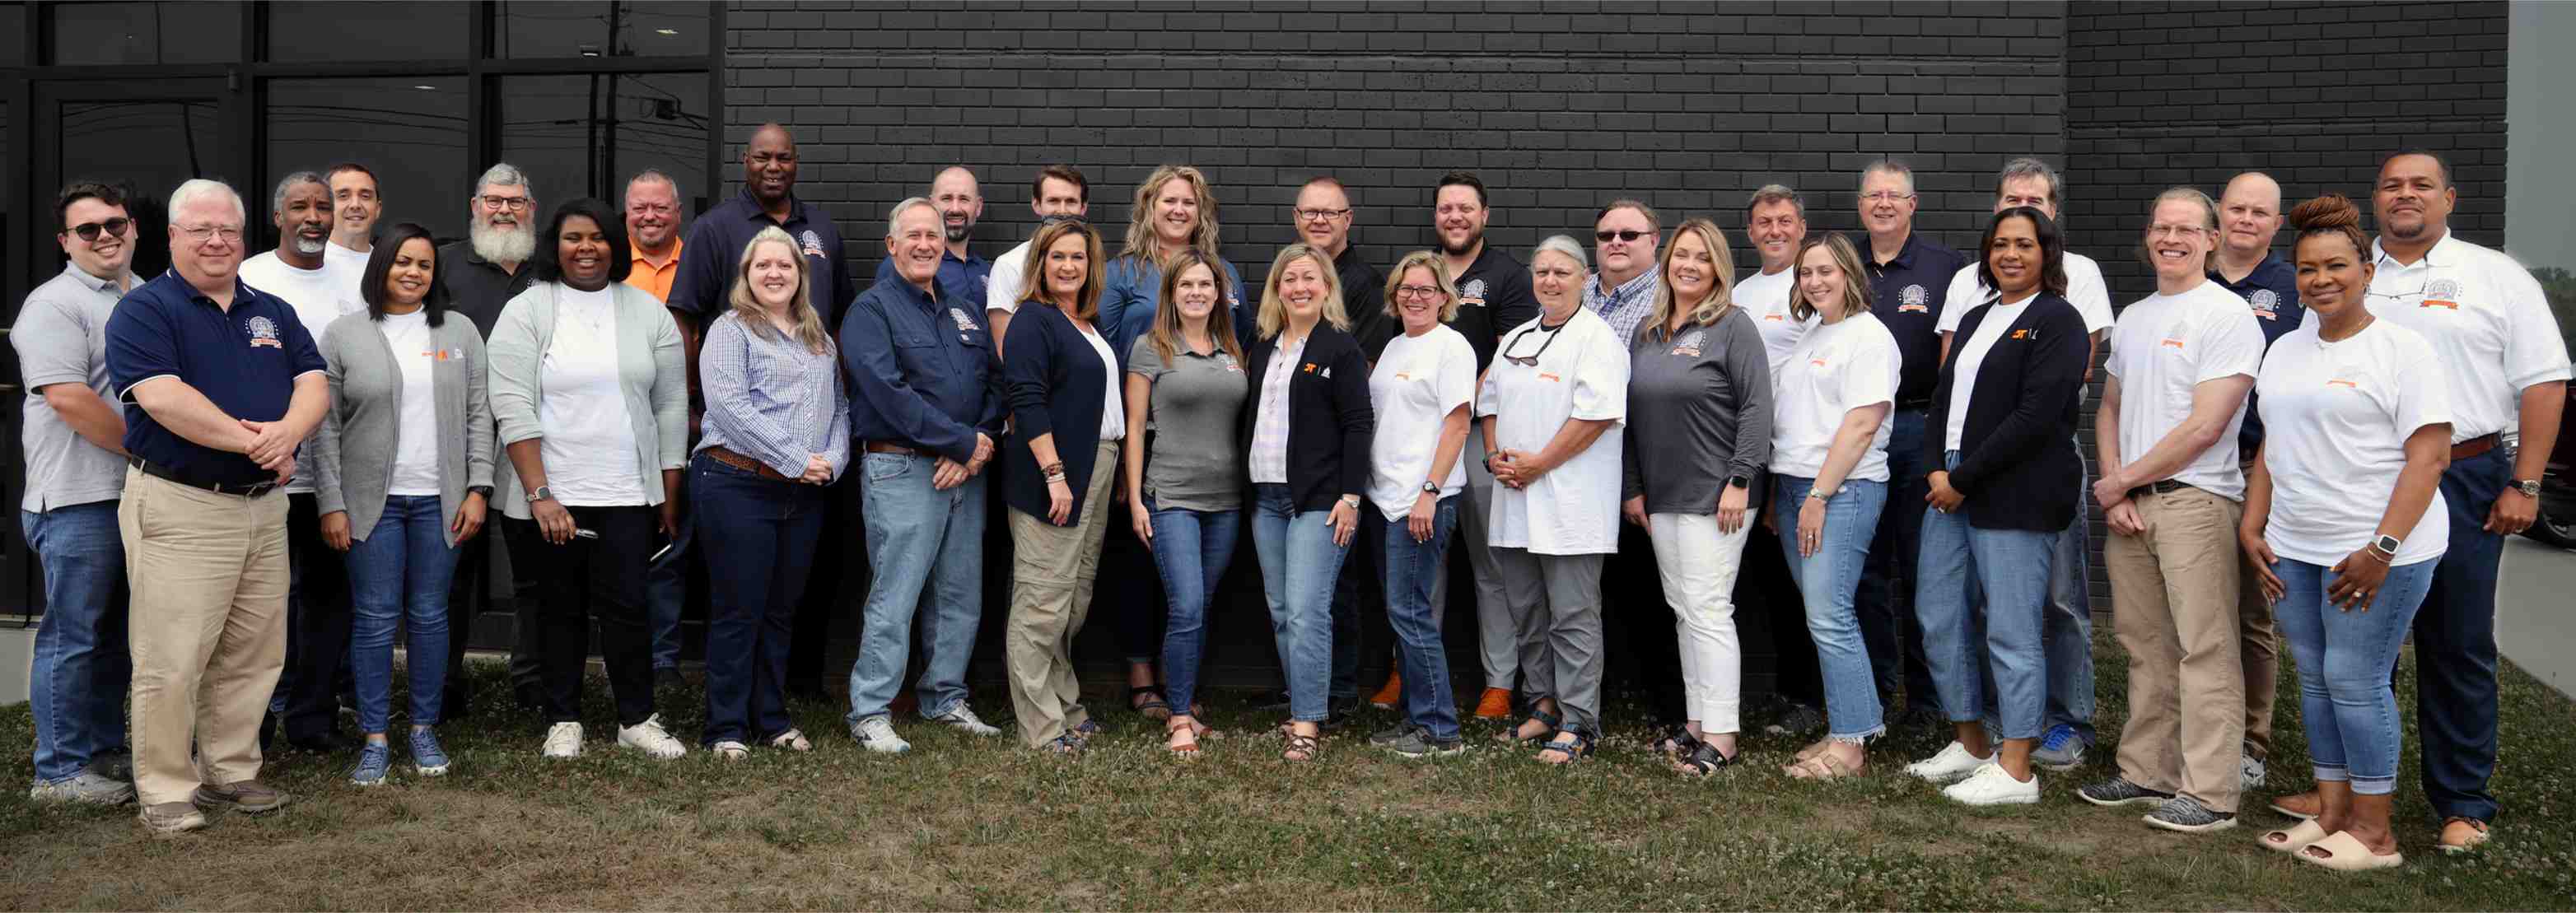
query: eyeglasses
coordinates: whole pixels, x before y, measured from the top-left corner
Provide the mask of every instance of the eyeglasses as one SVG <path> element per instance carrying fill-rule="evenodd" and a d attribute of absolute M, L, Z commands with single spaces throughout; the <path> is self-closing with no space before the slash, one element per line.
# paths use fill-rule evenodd
<path fill-rule="evenodd" d="M 243 230 L 236 226 L 224 226 L 206 225 L 190 227 L 183 226 L 182 230 L 192 239 L 201 244 L 211 239 L 218 238 L 228 244 L 237 243 L 243 238 Z"/>
<path fill-rule="evenodd" d="M 111 236 L 122 237 L 132 224 L 132 220 L 126 217 L 113 217 L 99 222 L 85 223 L 66 229 L 66 233 L 73 234 L 85 241 L 96 241 L 102 232 Z"/>
<path fill-rule="evenodd" d="M 1293 212 L 1300 221 L 1335 221 L 1349 217 L 1352 212 L 1350 208 L 1331 209 L 1315 208 L 1300 208 Z"/>
<path fill-rule="evenodd" d="M 506 197 L 494 195 L 485 195 L 478 198 L 482 205 L 489 209 L 498 210 L 504 209 L 515 210 L 527 210 L 530 206 L 531 200 L 527 197 Z"/>
<path fill-rule="evenodd" d="M 1595 232 L 1596 240 L 1601 243 L 1608 243 L 1614 240 L 1625 242 L 1633 242 L 1651 233 L 1634 230 L 1606 230 Z"/>
<path fill-rule="evenodd" d="M 1400 285 L 1395 289 L 1398 299 L 1438 297 L 1444 290 L 1435 286 Z"/>
<path fill-rule="evenodd" d="M 1542 325 L 1536 329 L 1523 331 L 1515 336 L 1505 345 L 1502 357 L 1511 363 L 1526 367 L 1535 367 L 1540 357 L 1552 343 L 1566 324 L 1560 324 L 1554 328 Z M 1536 351 L 1530 353 L 1526 356 L 1515 354 L 1523 340 L 1543 332 L 1544 338 Z"/>
<path fill-rule="evenodd" d="M 1914 199 L 1916 195 L 1912 193 L 1902 193 L 1890 191 L 1881 191 L 1862 194 L 1860 199 L 1869 202 L 1890 202 Z"/>

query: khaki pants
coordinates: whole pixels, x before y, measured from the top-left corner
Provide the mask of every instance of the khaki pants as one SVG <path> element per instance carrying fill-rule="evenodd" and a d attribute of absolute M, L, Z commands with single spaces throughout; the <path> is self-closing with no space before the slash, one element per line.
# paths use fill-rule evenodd
<path fill-rule="evenodd" d="M 1080 632 L 1091 604 L 1104 533 L 1114 516 L 1124 528 L 1126 507 L 1110 500 L 1111 479 L 1119 470 L 1118 443 L 1103 441 L 1081 499 L 1081 511 L 1075 525 L 1066 528 L 1014 508 L 1008 515 L 1014 552 L 1012 593 L 1004 635 L 1007 678 L 1015 716 L 1026 745 L 1039 748 L 1090 718 L 1079 700 L 1079 683 L 1070 653 L 1071 640 Z"/>
<path fill-rule="evenodd" d="M 2277 677 L 2280 649 L 2272 607 L 2265 602 L 2261 586 L 2249 563 L 2241 573 L 2239 606 L 2241 657 L 2245 695 L 2245 733 L 2246 753 L 2258 759 L 2268 759 L 2278 688 Z M 2249 459 L 2245 464 L 2249 475 L 2252 464 Z"/>
<path fill-rule="evenodd" d="M 2130 657 L 2128 693 L 2130 709 L 2117 756 L 2120 774 L 2143 787 L 2192 797 L 2215 812 L 2234 813 L 2241 789 L 2239 762 L 2244 729 L 2245 699 L 2238 612 L 2241 568 L 2236 532 L 2242 504 L 2196 488 L 2182 488 L 2169 493 L 2141 495 L 2133 500 L 2148 530 L 2136 536 L 2114 534 L 2105 545 L 2118 639 Z"/>
<path fill-rule="evenodd" d="M 278 490 L 250 498 L 196 489 L 129 469 L 118 516 L 131 589 L 129 644 L 133 665 L 131 719 L 136 787 L 142 805 L 187 802 L 200 783 L 229 784 L 257 778 L 262 762 L 257 733 L 284 663 L 289 568 L 286 529 L 288 497 Z M 191 765 L 192 734 L 198 761 Z"/>

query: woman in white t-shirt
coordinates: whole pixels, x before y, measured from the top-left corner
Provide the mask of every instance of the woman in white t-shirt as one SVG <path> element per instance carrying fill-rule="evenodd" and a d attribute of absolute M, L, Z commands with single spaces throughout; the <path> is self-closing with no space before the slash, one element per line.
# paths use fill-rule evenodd
<path fill-rule="evenodd" d="M 1403 258 L 1389 274 L 1385 310 L 1398 321 L 1402 333 L 1389 341 L 1370 373 L 1370 392 L 1376 419 L 1370 457 L 1369 500 L 1378 506 L 1384 528 L 1384 582 L 1388 621 L 1397 641 L 1407 730 L 1383 747 L 1405 756 L 1456 755 L 1464 750 L 1433 594 L 1448 540 L 1456 525 L 1460 494 L 1465 482 L 1464 450 L 1477 381 L 1475 352 L 1464 336 L 1444 324 L 1455 319 L 1460 302 L 1445 260 L 1430 251 L 1416 251 Z"/>
<path fill-rule="evenodd" d="M 1780 535 L 1784 554 L 1803 599 L 1823 678 L 1828 724 L 1825 738 L 1801 751 L 1788 772 L 1803 779 L 1855 776 L 1864 768 L 1864 743 L 1885 730 L 1869 657 L 1860 632 L 1854 602 L 1857 585 L 1888 491 L 1887 445 L 1901 357 L 1891 332 L 1873 315 L 1858 253 L 1841 234 L 1826 234 L 1805 240 L 1798 255 L 1793 316 L 1817 321 L 1793 347 L 1775 381 L 1770 508 L 1763 519 Z"/>
<path fill-rule="evenodd" d="M 409 653 L 409 751 L 413 774 L 439 776 L 451 766 L 433 731 L 441 717 L 450 631 L 447 625 L 449 586 L 461 549 L 482 529 L 493 484 L 493 424 L 485 388 L 485 354 L 482 339 L 470 320 L 451 319 L 443 291 L 435 284 L 436 244 L 427 228 L 402 222 L 387 229 L 362 268 L 365 309 L 330 323 L 318 346 L 328 364 L 332 404 L 310 445 L 322 538 L 346 554 L 354 598 L 350 653 L 359 724 L 366 740 L 350 780 L 360 786 L 382 783 L 392 763 L 388 731 L 394 635 L 398 624 L 406 633 Z"/>
<path fill-rule="evenodd" d="M 1621 453 L 1630 365 L 1626 345 L 1597 313 L 1581 306 L 1587 263 L 1582 247 L 1568 236 L 1550 236 L 1531 255 L 1533 285 L 1542 316 L 1505 332 L 1476 397 L 1487 449 L 1483 457 L 1496 481 L 1487 539 L 1494 567 L 1512 601 L 1508 607 L 1520 636 L 1523 691 L 1531 697 L 1531 719 L 1502 736 L 1513 741 L 1542 741 L 1539 760 L 1561 764 L 1588 757 L 1599 734 L 1598 708 L 1602 663 L 1600 570 L 1607 555 L 1616 551 L 1622 471 Z"/>
<path fill-rule="evenodd" d="M 677 325 L 659 300 L 622 282 L 632 261 L 620 213 L 600 201 L 584 198 L 562 204 L 548 220 L 531 263 L 538 282 L 506 304 L 488 341 L 490 400 L 507 460 L 496 486 L 513 567 L 535 578 L 542 710 L 549 726 L 541 753 L 548 758 L 574 758 L 582 752 L 581 689 L 594 617 L 615 703 L 617 743 L 658 759 L 678 758 L 687 751 L 656 714 L 643 586 L 649 556 L 676 531 L 675 492 L 687 458 L 686 367 Z"/>
<path fill-rule="evenodd" d="M 2304 202 L 2291 212 L 2298 289 L 2311 319 L 2271 346 L 2255 385 L 2266 437 L 2249 477 L 2240 540 L 2294 655 L 2320 808 L 2315 819 L 2261 837 L 2263 845 L 2331 869 L 2351 871 L 2401 865 L 2390 823 L 2403 732 L 2389 675 L 2447 544 L 2449 526 L 2439 482 L 2448 461 L 2451 420 L 2449 394 L 2436 351 L 2424 337 L 2369 313 L 2364 297 L 2374 271 L 2354 204 L 2339 195 Z"/>

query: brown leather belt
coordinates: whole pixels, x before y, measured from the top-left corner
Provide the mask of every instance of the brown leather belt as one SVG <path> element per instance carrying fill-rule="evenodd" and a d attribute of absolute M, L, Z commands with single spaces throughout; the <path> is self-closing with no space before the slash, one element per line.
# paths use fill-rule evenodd
<path fill-rule="evenodd" d="M 2501 444 L 2500 434 L 2492 433 L 2451 445 L 2450 460 L 2457 461 L 2472 458 L 2488 452 Z"/>
<path fill-rule="evenodd" d="M 783 482 L 795 481 L 756 460 L 720 446 L 710 446 L 700 452 L 722 464 L 754 473 L 764 479 Z"/>
<path fill-rule="evenodd" d="M 917 457 L 930 456 L 926 452 L 909 446 L 881 441 L 868 441 L 864 446 L 865 452 L 870 453 L 899 455 Z"/>

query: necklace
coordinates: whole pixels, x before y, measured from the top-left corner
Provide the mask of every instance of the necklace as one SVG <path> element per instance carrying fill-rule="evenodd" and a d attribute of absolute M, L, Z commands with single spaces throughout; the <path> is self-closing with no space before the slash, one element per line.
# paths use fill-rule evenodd
<path fill-rule="evenodd" d="M 2337 339 L 2327 339 L 2325 335 L 2325 329 L 2321 324 L 2318 336 L 2318 346 L 2321 351 L 2327 351 L 2341 342 L 2347 341 L 2357 335 L 2375 322 L 2375 315 L 2365 314 L 2360 322 L 2348 333 Z"/>

